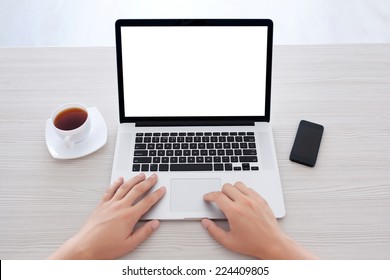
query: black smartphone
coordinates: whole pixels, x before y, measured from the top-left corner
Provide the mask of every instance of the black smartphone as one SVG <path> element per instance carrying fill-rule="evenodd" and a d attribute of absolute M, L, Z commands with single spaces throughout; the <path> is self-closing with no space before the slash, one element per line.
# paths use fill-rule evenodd
<path fill-rule="evenodd" d="M 290 156 L 290 160 L 296 162 L 312 167 L 315 165 L 323 133 L 324 127 L 321 125 L 303 120 L 301 120 L 298 129 L 291 152 Z"/>

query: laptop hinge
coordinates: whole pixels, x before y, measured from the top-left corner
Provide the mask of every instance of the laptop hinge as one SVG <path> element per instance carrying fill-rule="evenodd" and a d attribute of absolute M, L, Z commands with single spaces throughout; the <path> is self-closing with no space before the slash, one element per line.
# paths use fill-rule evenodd
<path fill-rule="evenodd" d="M 135 124 L 136 127 L 140 127 L 161 126 L 254 126 L 255 122 L 254 121 L 242 120 L 231 120 L 227 121 L 219 120 L 206 120 L 204 121 L 200 120 L 188 121 L 190 120 L 182 121 L 170 121 L 158 120 L 154 120 L 152 121 L 137 121 Z"/>

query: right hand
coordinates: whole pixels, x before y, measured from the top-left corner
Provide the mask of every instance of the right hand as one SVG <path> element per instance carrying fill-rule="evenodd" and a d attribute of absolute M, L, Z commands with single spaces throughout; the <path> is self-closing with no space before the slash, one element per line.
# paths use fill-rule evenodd
<path fill-rule="evenodd" d="M 247 187 L 242 182 L 238 182 L 233 185 L 229 184 L 225 184 L 220 192 L 212 192 L 203 196 L 206 201 L 213 202 L 218 206 L 225 215 L 229 223 L 230 231 L 226 231 L 218 226 L 212 221 L 208 219 L 203 219 L 202 224 L 208 231 L 213 238 L 230 250 L 243 254 L 256 257 L 262 259 L 310 259 L 316 257 L 300 246 L 283 233 L 266 200 L 253 190 Z"/>

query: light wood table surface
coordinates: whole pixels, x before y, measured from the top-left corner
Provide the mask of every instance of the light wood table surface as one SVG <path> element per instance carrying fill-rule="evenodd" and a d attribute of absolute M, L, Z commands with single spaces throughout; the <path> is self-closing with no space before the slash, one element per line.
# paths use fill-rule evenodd
<path fill-rule="evenodd" d="M 274 57 L 271 116 L 287 214 L 279 223 L 285 232 L 314 253 L 325 259 L 390 259 L 390 45 L 330 45 L 326 46 L 274 46 Z M 118 111 L 115 49 L 111 48 L 0 48 L 0 259 L 43 259 L 79 229 L 102 196 L 109 183 L 118 123 Z M 108 126 L 108 143 L 100 150 L 83 158 L 71 160 L 56 160 L 49 155 L 44 138 L 45 123 L 56 106 L 68 102 L 80 102 L 100 110 Z M 163 221 L 158 231 L 125 259 L 238 259 L 247 258 L 224 249 L 209 236 L 198 221 Z M 321 123 L 326 128 L 316 167 L 311 168 L 290 162 L 288 157 L 300 119 Z"/>

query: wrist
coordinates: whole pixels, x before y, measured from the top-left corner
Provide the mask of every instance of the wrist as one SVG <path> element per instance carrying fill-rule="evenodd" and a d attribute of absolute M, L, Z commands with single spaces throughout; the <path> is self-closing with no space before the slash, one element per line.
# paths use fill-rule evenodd
<path fill-rule="evenodd" d="M 75 235 L 68 240 L 49 257 L 48 259 L 66 260 L 76 260 L 89 259 L 91 255 L 92 254 L 89 254 L 88 250 L 81 245 L 82 243 L 78 241 L 78 239 L 77 235 Z"/>
<path fill-rule="evenodd" d="M 314 255 L 301 246 L 285 234 L 281 232 L 275 239 L 270 246 L 266 253 L 261 255 L 256 257 L 264 259 L 282 260 L 291 259 L 301 260 L 306 259 L 318 259 L 318 257 Z"/>

